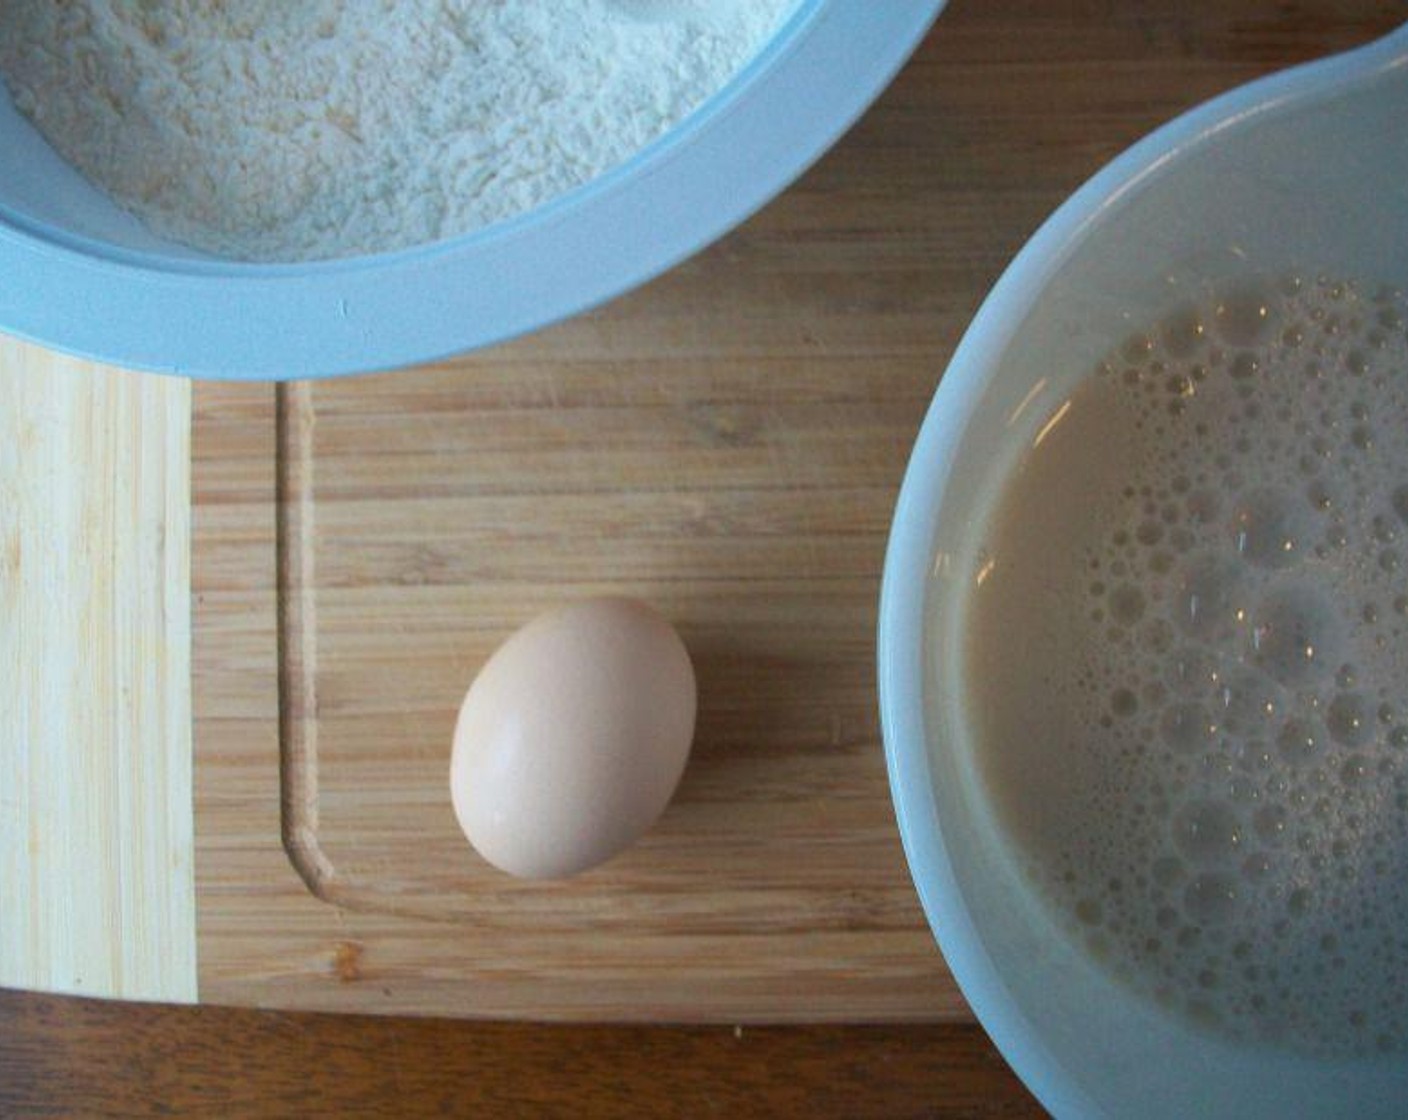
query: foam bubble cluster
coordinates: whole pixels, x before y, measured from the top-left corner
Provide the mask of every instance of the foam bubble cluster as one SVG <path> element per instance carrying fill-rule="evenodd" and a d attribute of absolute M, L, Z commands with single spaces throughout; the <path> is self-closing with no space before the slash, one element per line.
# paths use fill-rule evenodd
<path fill-rule="evenodd" d="M 1233 1036 L 1319 1052 L 1370 1053 L 1408 1049 L 1408 338 L 1403 294 L 1330 279 L 1245 283 L 1180 312 L 1110 355 L 1071 399 L 1085 416 L 1109 416 L 1112 447 L 1134 427 L 1136 452 L 1110 472 L 1097 492 L 1070 493 L 1042 471 L 1041 447 L 1029 452 L 1023 503 L 1096 510 L 1073 577 L 1054 592 L 1079 622 L 1060 643 L 1034 642 L 1020 657 L 1042 657 L 1043 705 L 1073 713 L 1088 732 L 1076 743 L 1050 742 L 1082 777 L 1079 798 L 1025 837 L 1024 855 L 1065 921 L 1110 969 L 1166 1005 Z M 987 768 L 994 784 L 1040 780 L 1041 767 Z M 987 546 L 1000 571 L 1008 545 L 996 529 Z"/>

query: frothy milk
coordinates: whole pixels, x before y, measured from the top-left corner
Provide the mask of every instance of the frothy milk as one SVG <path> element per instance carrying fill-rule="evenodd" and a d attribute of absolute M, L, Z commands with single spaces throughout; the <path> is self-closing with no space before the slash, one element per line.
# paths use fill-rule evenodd
<path fill-rule="evenodd" d="M 1328 1054 L 1401 1052 L 1408 1048 L 1408 341 L 1405 297 L 1344 282 L 1291 278 L 1228 289 L 1176 314 L 1110 355 L 1040 427 L 989 510 L 966 613 L 962 675 L 976 763 L 1012 849 L 1053 913 L 1113 974 L 1172 1009 L 1237 1038 Z"/>

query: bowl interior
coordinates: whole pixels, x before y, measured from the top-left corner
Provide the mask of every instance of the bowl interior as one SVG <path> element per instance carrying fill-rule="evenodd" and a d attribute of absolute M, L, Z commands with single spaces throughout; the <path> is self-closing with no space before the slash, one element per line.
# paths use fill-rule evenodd
<path fill-rule="evenodd" d="M 841 135 L 893 77 L 938 15 L 945 0 L 801 0 L 779 32 L 732 81 L 678 125 L 619 167 L 523 215 L 463 236 L 377 255 L 301 264 L 251 264 L 201 256 L 153 237 L 66 167 L 0 95 L 0 273 L 25 278 L 0 300 L 0 330 L 112 364 L 192 376 L 267 380 L 338 375 L 437 360 L 509 339 L 600 304 L 664 271 L 745 219 L 795 179 Z"/>
<path fill-rule="evenodd" d="M 10 171 L 0 181 L 0 219 L 44 239 L 101 254 L 115 250 L 136 252 L 167 266 L 185 261 L 206 261 L 239 268 L 240 264 L 152 233 L 143 223 L 116 203 L 60 157 L 36 128 L 17 110 L 4 84 L 0 80 L 0 150 Z M 827 4 L 827 0 L 796 0 L 771 43 L 765 44 L 753 60 L 685 118 L 712 115 L 760 65 L 760 60 L 773 55 Z M 625 161 L 561 196 L 509 220 L 515 224 L 551 217 L 559 202 L 598 188 L 600 181 L 627 176 L 649 161 L 655 150 L 669 145 L 670 136 L 686 122 L 682 121 Z M 448 242 L 471 242 L 484 235 L 484 230 L 472 230 L 444 239 Z M 352 257 L 310 262 L 290 261 L 285 263 L 305 270 Z"/>
<path fill-rule="evenodd" d="M 0 219 L 42 236 L 64 238 L 64 233 L 122 248 L 177 258 L 199 257 L 197 253 L 151 234 L 139 220 L 120 208 L 62 159 L 15 107 L 5 87 L 0 82 L 0 152 L 5 153 L 6 174 L 0 180 Z"/>
<path fill-rule="evenodd" d="M 1386 142 L 1408 113 L 1408 68 L 1401 38 L 1248 87 L 1158 132 L 1088 184 L 1028 246 L 990 297 L 947 371 L 915 450 L 896 517 L 882 606 L 881 691 L 896 806 L 917 885 L 945 955 L 976 1011 L 1021 1077 L 1059 1114 L 1116 1116 L 1385 1115 L 1403 1108 L 1408 1071 L 1401 1060 L 1317 1061 L 1215 1041 L 1132 996 L 1076 949 L 1025 890 L 975 774 L 958 678 L 964 599 L 978 546 L 977 517 L 1035 432 L 1093 364 L 1131 333 L 1232 277 L 1292 270 L 1408 286 L 1408 145 Z"/>

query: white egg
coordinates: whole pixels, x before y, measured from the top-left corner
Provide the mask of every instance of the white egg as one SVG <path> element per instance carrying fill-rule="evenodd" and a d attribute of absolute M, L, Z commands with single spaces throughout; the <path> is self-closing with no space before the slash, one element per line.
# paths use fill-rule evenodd
<path fill-rule="evenodd" d="M 646 605 L 625 599 L 595 598 L 545 613 L 512 635 L 486 662 L 463 700 L 455 730 L 450 777 L 452 799 L 457 818 L 471 844 L 486 860 L 512 875 L 555 879 L 579 873 L 608 859 L 636 841 L 662 813 L 682 776 L 692 740 L 696 710 L 696 682 L 687 650 L 671 625 Z"/>

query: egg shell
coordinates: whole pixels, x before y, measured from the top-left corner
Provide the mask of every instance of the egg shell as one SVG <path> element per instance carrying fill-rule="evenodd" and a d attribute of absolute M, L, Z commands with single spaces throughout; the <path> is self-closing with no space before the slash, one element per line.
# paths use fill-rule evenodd
<path fill-rule="evenodd" d="M 466 694 L 455 729 L 450 780 L 455 815 L 471 844 L 486 860 L 510 874 L 530 878 L 556 878 L 577 874 L 610 858 L 637 840 L 666 808 L 684 770 L 693 736 L 697 698 L 694 671 L 684 645 L 670 624 L 646 605 L 627 599 L 593 598 L 536 617 L 504 642 L 485 664 Z"/>

